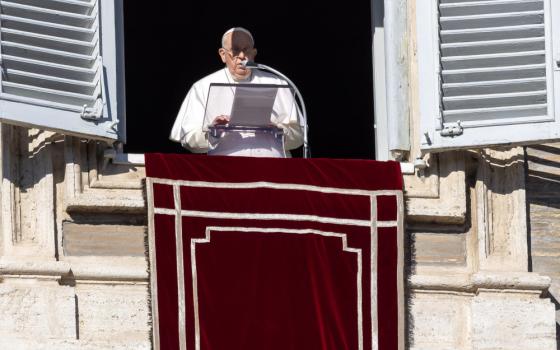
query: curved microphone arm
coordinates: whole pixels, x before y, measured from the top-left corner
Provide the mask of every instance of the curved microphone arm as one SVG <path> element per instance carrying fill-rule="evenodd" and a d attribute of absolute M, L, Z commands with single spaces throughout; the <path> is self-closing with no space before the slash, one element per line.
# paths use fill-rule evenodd
<path fill-rule="evenodd" d="M 302 116 L 302 123 L 299 125 L 303 127 L 303 158 L 309 158 L 308 131 L 307 114 L 305 104 L 302 95 L 297 87 L 288 77 L 277 70 L 269 66 L 251 61 L 244 61 L 243 65 L 249 68 L 254 68 L 262 70 L 268 71 L 280 77 L 285 80 L 294 90 L 298 99 L 299 99 L 301 106 L 301 110 L 296 102 L 296 106 L 300 115 Z"/>

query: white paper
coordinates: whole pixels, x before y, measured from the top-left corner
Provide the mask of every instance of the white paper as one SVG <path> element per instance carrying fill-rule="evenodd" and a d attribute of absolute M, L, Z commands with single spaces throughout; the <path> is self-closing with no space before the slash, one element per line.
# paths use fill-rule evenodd
<path fill-rule="evenodd" d="M 273 108 L 276 98 L 278 88 L 274 87 L 252 87 L 236 86 L 235 93 L 230 118 L 229 124 L 233 126 L 267 126 L 271 124 L 271 117 Z"/>

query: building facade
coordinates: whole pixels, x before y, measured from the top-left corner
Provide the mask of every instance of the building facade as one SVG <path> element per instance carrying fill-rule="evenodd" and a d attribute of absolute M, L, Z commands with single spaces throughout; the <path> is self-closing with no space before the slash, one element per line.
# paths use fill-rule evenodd
<path fill-rule="evenodd" d="M 558 8 L 553 0 L 499 1 L 419 0 L 372 1 L 374 30 L 373 51 L 378 160 L 395 159 L 402 163 L 406 197 L 407 315 L 408 349 L 557 349 L 555 314 L 560 270 L 557 250 L 558 204 L 558 145 L 550 142 L 560 130 L 555 128 L 560 102 L 560 68 L 555 67 L 560 39 L 552 19 Z M 118 42 L 119 22 L 111 19 L 122 5 L 119 1 L 99 0 L 86 9 L 69 1 L 69 8 L 33 3 L 32 10 L 18 0 L 0 3 L 9 19 L 1 24 L 3 62 L 8 62 L 3 80 L 0 143 L 1 170 L 0 267 L 0 346 L 9 349 L 151 349 L 149 274 L 147 260 L 147 220 L 144 187 L 145 172 L 142 155 L 127 155 L 111 145 L 113 140 L 123 139 L 124 118 L 118 114 L 122 82 Z M 516 129 L 483 129 L 483 116 L 493 115 L 505 127 L 514 113 L 525 120 L 509 124 L 522 127 L 525 138 L 510 142 L 521 133 Z M 80 34 L 60 30 L 61 18 L 72 22 Z M 61 43 L 70 46 L 64 68 L 58 58 Z M 525 71 L 529 76 L 507 75 L 491 77 L 493 71 Z M 37 33 L 35 21 L 51 23 L 52 32 Z M 106 45 L 102 62 L 98 56 L 97 45 Z M 456 115 L 469 116 L 471 122 L 457 123 Z M 62 113 L 71 123 L 52 122 Z M 459 81 L 445 82 L 446 75 L 458 77 Z M 432 118 L 443 118 L 445 123 L 431 124 Z M 541 126 L 548 122 L 549 133 L 544 135 Z M 507 21 L 508 17 L 521 19 L 521 23 Z M 504 92 L 488 82 L 507 87 Z M 74 76 L 64 75 L 66 71 L 81 72 Z M 540 129 L 534 132 L 528 128 L 535 123 Z M 40 47 L 35 50 L 17 50 L 22 47 Z M 445 30 L 444 23 L 459 23 Z M 470 74 L 480 78 L 460 80 Z M 490 138 L 494 133 L 506 143 Z"/>

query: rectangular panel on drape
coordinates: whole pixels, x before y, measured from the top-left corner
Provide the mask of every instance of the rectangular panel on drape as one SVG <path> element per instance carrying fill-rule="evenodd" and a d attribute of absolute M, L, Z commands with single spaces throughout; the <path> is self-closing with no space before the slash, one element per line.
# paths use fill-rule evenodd
<path fill-rule="evenodd" d="M 306 159 L 282 159 L 180 155 L 146 154 L 150 262 L 154 345 L 156 349 L 231 350 L 239 349 L 296 350 L 326 349 L 331 350 L 404 350 L 403 229 L 402 177 L 398 163 L 356 160 Z"/>

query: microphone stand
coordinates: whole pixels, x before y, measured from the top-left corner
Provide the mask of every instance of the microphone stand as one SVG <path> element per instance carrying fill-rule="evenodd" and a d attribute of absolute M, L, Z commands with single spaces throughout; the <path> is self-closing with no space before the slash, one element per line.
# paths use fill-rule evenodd
<path fill-rule="evenodd" d="M 307 114 L 305 104 L 302 95 L 297 87 L 288 77 L 277 70 L 269 66 L 251 61 L 243 61 L 242 63 L 245 67 L 250 68 L 254 68 L 270 72 L 278 76 L 286 81 L 294 90 L 298 99 L 299 99 L 301 106 L 301 110 L 296 102 L 296 106 L 300 115 L 302 116 L 302 123 L 299 125 L 303 127 L 303 158 L 309 158 L 308 133 Z"/>

